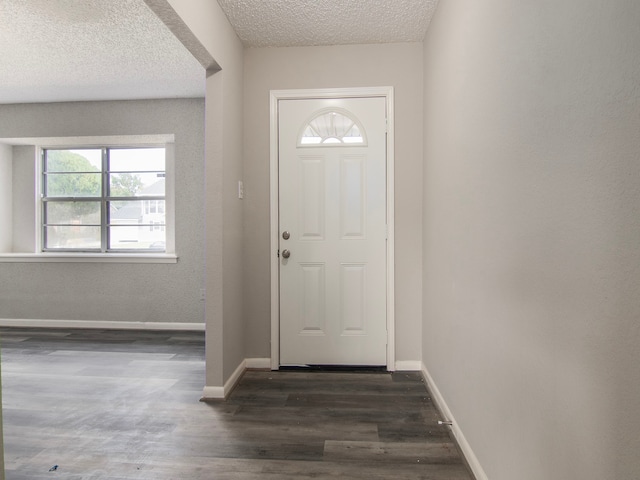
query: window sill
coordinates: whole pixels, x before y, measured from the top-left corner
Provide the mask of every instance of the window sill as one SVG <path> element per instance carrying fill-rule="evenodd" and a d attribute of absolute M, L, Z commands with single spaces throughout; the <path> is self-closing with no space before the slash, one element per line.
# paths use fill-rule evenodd
<path fill-rule="evenodd" d="M 0 253 L 0 263 L 127 263 L 162 264 L 177 263 L 178 259 L 177 255 L 173 254 L 148 254 L 142 255 L 133 253 L 131 254 L 106 254 L 76 253 L 72 254 L 64 253 L 42 253 L 38 254 L 22 253 Z"/>

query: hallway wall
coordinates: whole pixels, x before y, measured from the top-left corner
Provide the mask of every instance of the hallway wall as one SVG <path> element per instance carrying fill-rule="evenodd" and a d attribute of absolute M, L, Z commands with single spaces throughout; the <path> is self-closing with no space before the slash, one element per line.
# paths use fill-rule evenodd
<path fill-rule="evenodd" d="M 395 127 L 396 303 L 396 360 L 401 361 L 419 361 L 420 357 L 421 281 L 421 238 L 422 98 L 422 46 L 419 42 L 381 45 L 354 45 L 321 47 L 247 48 L 245 54 L 244 134 L 245 227 L 245 264 L 244 285 L 245 291 L 246 345 L 248 357 L 270 357 L 270 281 L 269 152 L 269 98 L 270 90 L 386 86 L 393 86 L 395 94 Z"/>
<path fill-rule="evenodd" d="M 490 480 L 627 480 L 640 477 L 640 416 L 637 411 L 640 398 L 640 248 L 640 88 L 640 3 L 633 0 L 543 0 L 535 2 L 442 0 L 425 38 L 425 99 L 423 255 L 423 362 L 455 419 L 455 427 L 468 443 Z"/>
<path fill-rule="evenodd" d="M 219 396 L 222 392 L 222 387 L 245 358 L 244 343 L 244 317 L 242 276 L 244 259 L 242 248 L 244 206 L 237 196 L 237 181 L 242 179 L 243 165 L 242 158 L 243 46 L 217 2 L 209 0 L 146 0 L 163 12 L 164 21 L 191 41 L 203 55 L 202 62 L 210 58 L 216 67 L 207 70 L 206 89 L 205 135 L 205 274 L 206 296 L 205 316 L 206 320 L 206 379 L 205 396 Z"/>

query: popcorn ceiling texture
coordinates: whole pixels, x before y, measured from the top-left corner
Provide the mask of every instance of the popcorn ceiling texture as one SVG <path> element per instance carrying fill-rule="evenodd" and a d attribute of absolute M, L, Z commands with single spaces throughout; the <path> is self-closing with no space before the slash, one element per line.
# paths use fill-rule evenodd
<path fill-rule="evenodd" d="M 0 104 L 97 100 L 203 97 L 205 92 L 205 69 L 142 0 L 0 0 Z M 433 0 L 218 0 L 221 6 L 244 44 L 251 47 L 328 45 L 407 42 L 421 41 L 438 2 Z M 205 67 L 215 69 L 215 62 L 210 58 Z M 190 49 L 197 54 L 197 44 Z"/>
<path fill-rule="evenodd" d="M 384 43 L 422 41 L 431 18 L 439 0 L 267 0 L 217 0 L 245 46 L 256 47 L 268 47 Z"/>
<path fill-rule="evenodd" d="M 0 0 L 0 103 L 41 102 L 51 101 L 189 97 L 203 97 L 205 89 L 205 70 L 200 64 L 147 6 L 141 0 Z"/>

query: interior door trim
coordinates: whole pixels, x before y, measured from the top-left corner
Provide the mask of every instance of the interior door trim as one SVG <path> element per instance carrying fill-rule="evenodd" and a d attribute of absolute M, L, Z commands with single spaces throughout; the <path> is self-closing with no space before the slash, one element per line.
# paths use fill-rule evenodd
<path fill-rule="evenodd" d="M 271 370 L 278 370 L 280 366 L 279 270 L 279 260 L 278 256 L 279 236 L 278 200 L 279 196 L 278 165 L 278 101 L 286 99 L 315 99 L 334 98 L 385 97 L 387 117 L 386 173 L 387 255 L 386 269 L 387 273 L 386 287 L 387 293 L 386 311 L 387 331 L 387 348 L 386 354 L 388 371 L 395 371 L 395 315 L 394 230 L 394 91 L 392 86 L 380 87 L 282 90 L 270 90 L 270 218 L 271 318 Z"/>

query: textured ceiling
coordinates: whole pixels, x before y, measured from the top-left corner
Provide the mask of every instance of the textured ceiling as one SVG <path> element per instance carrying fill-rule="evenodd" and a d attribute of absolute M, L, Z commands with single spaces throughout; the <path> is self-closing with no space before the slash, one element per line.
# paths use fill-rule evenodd
<path fill-rule="evenodd" d="M 244 44 L 251 47 L 328 45 L 406 42 L 422 41 L 430 20 L 439 0 L 239 0 L 217 0 Z"/>
<path fill-rule="evenodd" d="M 181 37 L 202 63 L 196 60 L 156 14 L 163 18 L 162 0 L 0 0 L 0 104 L 42 102 L 185 97 L 203 97 L 205 90 L 205 68 L 216 69 L 215 61 L 203 55 L 202 48 L 188 30 L 183 28 Z M 245 46 L 294 46 L 405 42 L 422 40 L 438 0 L 218 0 Z M 157 8 L 152 12 L 147 4 Z"/>
<path fill-rule="evenodd" d="M 203 97 L 205 88 L 205 71 L 201 65 L 147 6 L 143 0 L 0 0 L 0 103 L 188 97 Z"/>

